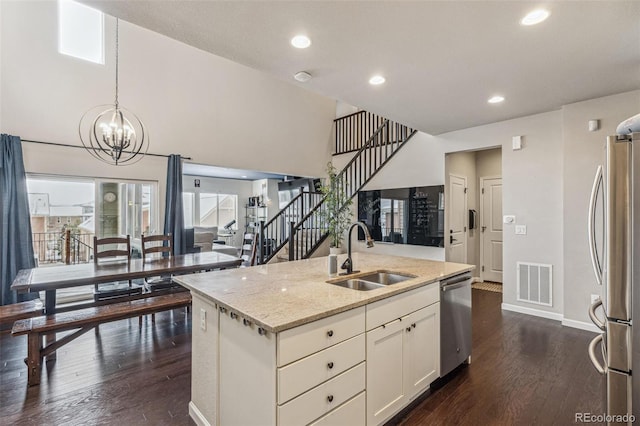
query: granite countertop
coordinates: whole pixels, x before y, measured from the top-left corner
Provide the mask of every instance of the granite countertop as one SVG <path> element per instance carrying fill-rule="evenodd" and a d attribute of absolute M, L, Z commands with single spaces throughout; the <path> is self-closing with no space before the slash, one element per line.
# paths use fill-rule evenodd
<path fill-rule="evenodd" d="M 325 283 L 338 277 L 328 275 L 327 257 L 323 257 L 291 262 L 275 263 L 246 268 L 231 269 L 197 274 L 176 276 L 175 280 L 196 294 L 249 320 L 270 332 L 278 332 L 377 301 L 455 275 L 472 270 L 474 266 L 470 265 L 393 256 L 369 254 L 359 252 L 353 254 L 354 270 L 365 272 L 385 270 L 417 276 L 403 282 L 368 291 L 360 291 Z M 346 254 L 338 255 L 338 266 L 345 260 Z M 357 273 L 348 277 L 357 277 Z"/>

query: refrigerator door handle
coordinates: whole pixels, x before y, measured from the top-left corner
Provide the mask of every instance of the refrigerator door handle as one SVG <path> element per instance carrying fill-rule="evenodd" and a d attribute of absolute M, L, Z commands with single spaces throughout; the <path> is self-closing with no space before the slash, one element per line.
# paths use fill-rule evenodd
<path fill-rule="evenodd" d="M 602 285 L 602 267 L 600 263 L 596 242 L 595 231 L 595 223 L 596 209 L 597 195 L 603 182 L 603 170 L 601 164 L 597 169 L 591 193 L 590 199 L 588 221 L 588 229 L 589 245 L 592 264 L 598 285 Z"/>
<path fill-rule="evenodd" d="M 597 359 L 595 353 L 595 349 L 598 344 L 602 342 L 603 338 L 603 334 L 598 334 L 590 343 L 588 349 L 589 356 L 592 363 L 597 371 L 602 375 L 606 374 L 606 368 L 601 365 Z"/>
<path fill-rule="evenodd" d="M 598 307 L 602 306 L 603 303 L 601 299 L 599 299 L 591 305 L 589 309 L 589 314 L 590 318 L 595 325 L 603 331 L 607 330 L 605 325 L 597 316 L 595 312 Z"/>

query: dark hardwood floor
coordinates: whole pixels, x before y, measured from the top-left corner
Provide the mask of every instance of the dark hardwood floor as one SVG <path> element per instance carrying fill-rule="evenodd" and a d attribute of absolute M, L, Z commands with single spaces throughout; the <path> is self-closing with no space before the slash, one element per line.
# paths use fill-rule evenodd
<path fill-rule="evenodd" d="M 24 336 L 14 338 L 5 332 L 0 337 L 0 425 L 93 425 L 97 424 L 142 425 L 194 425 L 188 416 L 191 371 L 190 336 L 191 321 L 183 309 L 156 315 L 155 327 L 148 316 L 140 329 L 137 318 L 101 325 L 98 334 L 90 332 L 60 349 L 57 360 L 48 363 L 39 387 L 26 388 L 26 340 Z M 494 425 L 573 424 L 575 412 L 602 413 L 602 381 L 591 365 L 586 350 L 592 333 L 561 326 L 558 322 L 500 310 L 501 294 L 485 291 L 473 290 L 473 357 L 471 366 L 461 368 L 441 383 L 409 412 L 393 421 L 402 425 Z"/>

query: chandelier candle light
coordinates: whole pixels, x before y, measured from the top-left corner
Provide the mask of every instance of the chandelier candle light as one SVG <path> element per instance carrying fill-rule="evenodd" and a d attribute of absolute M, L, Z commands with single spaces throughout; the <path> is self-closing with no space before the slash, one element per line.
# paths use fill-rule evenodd
<path fill-rule="evenodd" d="M 143 123 L 135 114 L 119 105 L 118 96 L 118 74 L 119 34 L 119 19 L 116 19 L 116 40 L 115 83 L 115 101 L 113 105 L 100 105 L 92 108 L 83 115 L 80 121 L 79 128 L 80 138 L 84 146 L 92 155 L 100 160 L 113 165 L 125 165 L 132 164 L 138 161 L 148 152 L 149 138 Z"/>

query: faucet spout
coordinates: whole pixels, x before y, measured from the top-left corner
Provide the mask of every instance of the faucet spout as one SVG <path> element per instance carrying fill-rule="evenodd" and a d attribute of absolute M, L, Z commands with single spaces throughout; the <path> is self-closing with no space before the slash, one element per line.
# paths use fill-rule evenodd
<path fill-rule="evenodd" d="M 347 258 L 340 267 L 346 271 L 340 275 L 347 275 L 358 271 L 353 271 L 352 248 L 352 230 L 358 226 L 364 231 L 367 249 L 374 246 L 374 241 L 371 237 L 368 227 L 364 222 L 359 221 L 352 224 L 348 230 L 347 251 L 348 253 Z"/>

